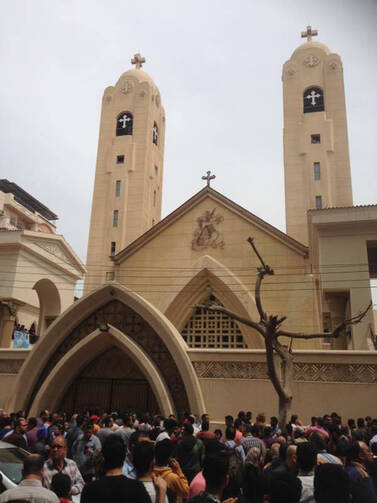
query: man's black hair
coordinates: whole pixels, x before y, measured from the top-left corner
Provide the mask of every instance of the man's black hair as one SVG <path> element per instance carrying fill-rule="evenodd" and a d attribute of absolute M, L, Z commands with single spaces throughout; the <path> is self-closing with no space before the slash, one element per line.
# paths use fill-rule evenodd
<path fill-rule="evenodd" d="M 246 424 L 245 429 L 246 427 L 246 432 L 251 433 L 253 436 L 258 437 L 259 432 L 259 428 L 256 423 L 252 426 Z"/>
<path fill-rule="evenodd" d="M 193 425 L 191 423 L 187 422 L 188 423 L 184 423 L 183 428 L 183 432 L 187 435 L 193 435 L 194 431 Z"/>
<path fill-rule="evenodd" d="M 310 436 L 310 441 L 313 445 L 317 451 L 317 452 L 326 450 L 327 446 L 326 438 L 317 431 L 313 431 Z"/>
<path fill-rule="evenodd" d="M 204 432 L 209 430 L 209 423 L 205 421 L 203 421 L 201 425 L 201 430 Z"/>
<path fill-rule="evenodd" d="M 165 439 L 161 441 L 156 443 L 155 448 L 155 452 L 156 464 L 159 466 L 167 466 L 169 461 L 169 459 L 172 455 L 174 449 L 174 445 L 172 441 L 169 439 Z"/>
<path fill-rule="evenodd" d="M 130 435 L 129 440 L 129 449 L 132 450 L 131 448 L 135 446 L 137 443 L 141 434 L 141 432 L 140 430 L 136 430 Z"/>
<path fill-rule="evenodd" d="M 111 416 L 106 416 L 104 420 L 104 425 L 105 427 L 109 427 L 110 422 L 113 420 Z"/>
<path fill-rule="evenodd" d="M 365 422 L 364 418 L 358 418 L 357 421 L 357 427 L 360 428 L 365 428 Z"/>
<path fill-rule="evenodd" d="M 215 429 L 214 431 L 215 435 L 220 435 L 218 436 L 222 437 L 222 430 L 220 429 Z"/>
<path fill-rule="evenodd" d="M 33 474 L 40 474 L 40 473 L 43 469 L 44 462 L 43 457 L 37 454 L 33 454 L 28 456 L 24 459 L 23 466 L 23 475 L 25 476 Z"/>
<path fill-rule="evenodd" d="M 153 443 L 146 441 L 141 441 L 136 444 L 133 455 L 133 463 L 136 471 L 137 477 L 141 477 L 145 475 L 148 471 L 151 464 L 154 458 L 155 453 L 155 449 Z"/>
<path fill-rule="evenodd" d="M 345 453 L 346 459 L 348 463 L 352 461 L 357 461 L 359 460 L 359 456 L 361 452 L 361 448 L 359 442 L 357 441 L 352 441 L 347 447 L 345 451 Z"/>
<path fill-rule="evenodd" d="M 71 487 L 72 482 L 70 476 L 66 474 L 60 472 L 55 474 L 52 478 L 51 485 L 51 490 L 60 498 L 65 498 L 65 499 L 69 498 Z"/>
<path fill-rule="evenodd" d="M 110 434 L 105 440 L 102 450 L 102 452 L 104 459 L 104 467 L 105 471 L 108 470 L 122 467 L 124 462 L 126 453 L 125 452 L 124 442 L 122 438 L 118 435 Z"/>
<path fill-rule="evenodd" d="M 348 475 L 344 470 L 342 466 L 328 463 L 316 467 L 314 479 L 314 495 L 316 503 L 350 503 L 350 480 Z"/>
<path fill-rule="evenodd" d="M 263 431 L 265 432 L 263 433 L 265 438 L 269 437 L 272 433 L 272 428 L 269 426 L 265 426 Z"/>
<path fill-rule="evenodd" d="M 301 496 L 302 484 L 299 478 L 293 473 L 285 471 L 272 471 L 269 481 L 268 495 L 270 499 L 270 503 L 299 503 Z"/>
<path fill-rule="evenodd" d="M 175 419 L 169 418 L 164 421 L 164 426 L 165 430 L 169 432 L 169 431 L 173 431 L 178 425 L 177 421 Z"/>
<path fill-rule="evenodd" d="M 275 425 L 273 424 L 278 425 L 278 418 L 276 416 L 272 416 L 270 419 L 271 426 Z"/>
<path fill-rule="evenodd" d="M 234 440 L 235 436 L 235 429 L 232 427 L 227 427 L 225 431 L 225 438 L 228 440 Z"/>
<path fill-rule="evenodd" d="M 226 449 L 223 443 L 220 442 L 216 439 L 211 439 L 207 441 L 206 446 L 206 455 L 210 455 L 221 451 L 226 451 Z"/>
<path fill-rule="evenodd" d="M 28 420 L 28 425 L 32 427 L 30 428 L 35 428 L 33 427 L 37 426 L 37 419 L 34 417 L 30 417 Z"/>
<path fill-rule="evenodd" d="M 234 416 L 228 415 L 226 416 L 225 417 L 225 421 L 232 422 L 232 424 L 234 420 L 233 417 Z"/>
<path fill-rule="evenodd" d="M 214 489 L 218 489 L 225 484 L 226 478 L 228 474 L 229 468 L 229 459 L 228 455 L 224 452 L 217 452 L 206 456 L 204 460 L 203 467 L 203 476 L 206 482 L 206 487 L 208 492 L 212 492 Z"/>
<path fill-rule="evenodd" d="M 77 418 L 76 419 L 76 423 L 78 427 L 82 427 L 80 426 L 84 423 L 85 419 L 83 415 L 82 414 L 78 414 Z"/>
<path fill-rule="evenodd" d="M 241 418 L 237 417 L 235 421 L 234 422 L 234 426 L 235 428 L 239 428 L 242 424 L 243 422 Z"/>
<path fill-rule="evenodd" d="M 297 447 L 297 452 L 296 450 L 297 458 L 297 462 L 300 469 L 304 472 L 309 472 L 313 470 L 317 463 L 317 451 L 314 446 L 310 441 L 305 443 L 300 443 Z"/>

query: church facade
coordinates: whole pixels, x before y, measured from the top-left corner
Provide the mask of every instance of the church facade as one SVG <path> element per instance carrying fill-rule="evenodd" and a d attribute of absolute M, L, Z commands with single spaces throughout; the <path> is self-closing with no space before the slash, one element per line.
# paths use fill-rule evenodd
<path fill-rule="evenodd" d="M 208 412 L 214 422 L 222 422 L 225 414 L 243 409 L 277 415 L 277 400 L 267 375 L 264 344 L 259 334 L 222 313 L 209 312 L 203 305 L 213 301 L 249 319 L 259 320 L 253 292 L 259 263 L 246 239 L 251 235 L 264 261 L 274 269 L 274 275 L 265 279 L 262 290 L 263 310 L 287 318 L 283 327 L 296 332 L 332 331 L 339 323 L 363 310 L 371 301 L 370 279 L 377 276 L 377 206 L 352 207 L 352 197 L 342 65 L 339 55 L 332 54 L 324 44 L 310 40 L 314 33 L 309 26 L 304 35 L 307 39 L 283 66 L 284 112 L 284 156 L 287 233 L 282 232 L 210 187 L 210 172 L 205 178 L 207 186 L 161 221 L 161 209 L 165 116 L 158 87 L 142 69 L 143 59 L 138 53 L 132 61 L 137 67 L 124 73 L 115 86 L 104 91 L 88 250 L 85 295 L 56 319 L 30 354 L 7 355 L 8 365 L 14 360 L 13 393 L 4 393 L 0 399 L 9 410 L 27 408 L 33 415 L 43 408 L 72 410 L 92 408 L 160 411 L 163 415 Z M 370 400 L 377 383 L 376 341 L 372 310 L 362 321 L 336 339 L 288 340 L 294 354 L 294 410 L 306 421 L 313 415 L 335 410 L 345 416 L 377 414 L 377 403 Z M 343 399 L 352 392 L 353 401 Z"/>

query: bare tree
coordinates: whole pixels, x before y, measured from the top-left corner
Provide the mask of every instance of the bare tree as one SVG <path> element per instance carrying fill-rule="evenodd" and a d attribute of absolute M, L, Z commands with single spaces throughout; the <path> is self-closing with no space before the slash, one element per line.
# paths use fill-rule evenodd
<path fill-rule="evenodd" d="M 265 276 L 274 274 L 273 269 L 265 264 L 254 243 L 253 238 L 249 237 L 247 241 L 249 242 L 260 262 L 261 266 L 257 268 L 258 273 L 255 288 L 255 299 L 256 305 L 260 318 L 259 322 L 256 322 L 230 311 L 224 307 L 216 304 L 199 306 L 212 311 L 225 313 L 234 320 L 253 328 L 263 337 L 265 345 L 268 375 L 275 390 L 278 396 L 279 404 L 279 423 L 281 428 L 284 428 L 287 423 L 291 410 L 292 400 L 293 364 L 292 339 L 303 339 L 336 338 L 343 333 L 346 327 L 359 323 L 367 313 L 372 304 L 371 302 L 364 311 L 357 315 L 345 320 L 336 327 L 332 332 L 310 333 L 296 333 L 280 329 L 283 322 L 287 319 L 286 316 L 279 317 L 275 315 L 269 315 L 263 310 L 261 298 L 261 288 L 262 282 Z M 289 346 L 282 344 L 279 340 L 280 336 L 290 338 L 291 342 Z M 280 363 L 280 373 L 276 367 Z M 276 360 L 274 357 L 275 354 L 279 356 Z"/>

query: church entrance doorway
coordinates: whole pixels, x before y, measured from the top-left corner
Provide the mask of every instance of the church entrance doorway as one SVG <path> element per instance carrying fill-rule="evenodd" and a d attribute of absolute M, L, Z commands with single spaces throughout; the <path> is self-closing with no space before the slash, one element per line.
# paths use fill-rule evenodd
<path fill-rule="evenodd" d="M 78 412 L 82 413 L 88 409 L 93 412 L 107 411 L 134 412 L 141 414 L 147 412 L 153 413 L 160 412 L 154 393 L 145 377 L 133 360 L 117 348 L 113 347 L 109 349 L 90 363 L 71 384 L 60 405 L 60 409 L 69 413 Z"/>

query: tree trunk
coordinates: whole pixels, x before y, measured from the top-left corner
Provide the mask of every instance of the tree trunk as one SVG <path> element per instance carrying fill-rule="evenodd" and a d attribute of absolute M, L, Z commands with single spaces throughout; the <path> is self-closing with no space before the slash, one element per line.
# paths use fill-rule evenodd
<path fill-rule="evenodd" d="M 279 396 L 279 425 L 283 433 L 289 420 L 289 417 L 291 414 L 292 397 L 288 397 L 284 398 Z"/>

